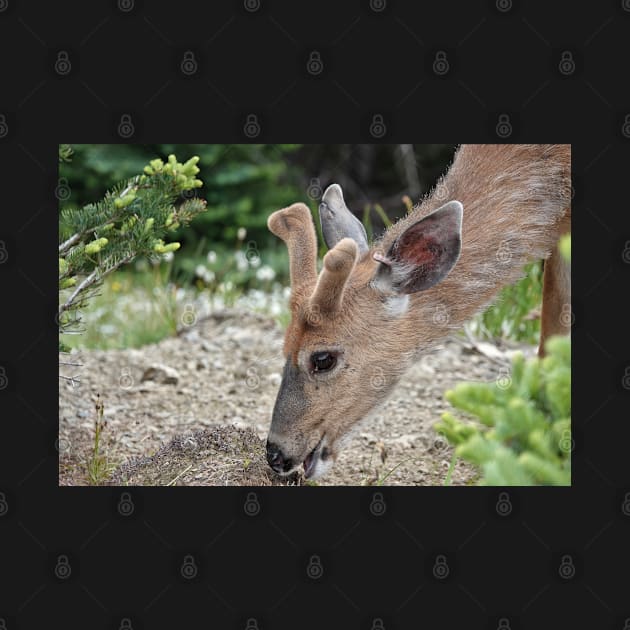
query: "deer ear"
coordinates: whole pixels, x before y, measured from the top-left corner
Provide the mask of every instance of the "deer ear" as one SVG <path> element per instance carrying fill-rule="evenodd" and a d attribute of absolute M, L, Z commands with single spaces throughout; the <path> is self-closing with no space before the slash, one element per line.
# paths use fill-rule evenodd
<path fill-rule="evenodd" d="M 385 256 L 374 253 L 373 258 L 381 263 L 373 281 L 374 286 L 388 292 L 392 291 L 404 294 L 409 294 L 428 289 L 443 280 L 455 265 L 461 253 L 461 229 L 463 206 L 459 201 L 451 201 L 407 228 L 394 242 Z"/>
<path fill-rule="evenodd" d="M 367 234 L 364 227 L 357 217 L 352 214 L 345 204 L 341 187 L 337 184 L 331 184 L 324 193 L 319 208 L 319 213 L 323 236 L 327 247 L 331 250 L 342 238 L 351 238 L 356 242 L 360 255 L 368 250 Z"/>

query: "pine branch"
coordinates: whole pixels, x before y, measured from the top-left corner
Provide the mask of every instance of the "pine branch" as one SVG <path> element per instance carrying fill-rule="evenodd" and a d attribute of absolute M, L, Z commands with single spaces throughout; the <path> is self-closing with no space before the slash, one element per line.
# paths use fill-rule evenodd
<path fill-rule="evenodd" d="M 176 208 L 172 206 L 181 193 L 201 186 L 202 182 L 194 177 L 200 171 L 196 165 L 199 158 L 195 156 L 183 164 L 176 161 L 175 155 L 170 155 L 166 164 L 158 159 L 151 161 L 142 174 L 134 177 L 110 191 L 98 202 L 78 209 L 68 208 L 61 211 L 60 232 L 68 236 L 59 246 L 59 274 L 60 290 L 72 290 L 69 296 L 60 302 L 58 313 L 61 333 L 71 333 L 70 328 L 78 324 L 77 311 L 96 295 L 98 287 L 106 276 L 138 256 L 156 257 L 179 249 L 179 243 L 164 243 L 163 238 L 182 224 L 186 224 L 206 208 L 206 201 L 197 198 L 189 199 Z M 75 312 L 75 320 L 68 319 L 68 314 Z"/>

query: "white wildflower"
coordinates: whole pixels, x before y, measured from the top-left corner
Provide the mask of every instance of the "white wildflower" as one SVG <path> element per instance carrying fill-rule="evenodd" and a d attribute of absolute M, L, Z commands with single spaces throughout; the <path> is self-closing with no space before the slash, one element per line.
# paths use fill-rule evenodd
<path fill-rule="evenodd" d="M 269 281 L 274 279 L 276 274 L 274 270 L 270 266 L 266 265 L 256 271 L 256 276 L 258 280 L 263 281 Z"/>

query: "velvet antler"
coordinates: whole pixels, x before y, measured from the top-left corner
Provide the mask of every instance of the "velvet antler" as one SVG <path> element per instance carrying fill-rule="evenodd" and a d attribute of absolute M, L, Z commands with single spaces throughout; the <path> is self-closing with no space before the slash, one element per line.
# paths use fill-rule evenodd
<path fill-rule="evenodd" d="M 283 240 L 286 244 L 289 253 L 290 273 L 290 279 L 292 291 L 292 304 L 310 295 L 317 280 L 316 260 L 317 256 L 317 243 L 315 229 L 309 208 L 304 203 L 296 203 L 288 207 L 274 212 L 269 218 L 267 224 L 270 231 Z"/>
<path fill-rule="evenodd" d="M 314 291 L 309 304 L 325 313 L 331 313 L 337 311 L 341 306 L 347 281 L 355 265 L 358 255 L 358 245 L 352 238 L 342 238 L 325 256 L 323 262 L 323 268 L 320 274 Z"/>

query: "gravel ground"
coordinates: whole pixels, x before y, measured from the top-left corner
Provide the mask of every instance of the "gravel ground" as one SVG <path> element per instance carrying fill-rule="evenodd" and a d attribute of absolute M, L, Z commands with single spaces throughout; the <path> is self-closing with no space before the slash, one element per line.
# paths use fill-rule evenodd
<path fill-rule="evenodd" d="M 302 478 L 280 479 L 269 471 L 264 459 L 264 445 L 282 368 L 282 331 L 271 318 L 240 311 L 223 311 L 199 321 L 173 338 L 137 349 L 80 352 L 74 356 L 83 366 L 75 369 L 82 382 L 77 386 L 60 380 L 59 439 L 61 485 L 86 485 L 85 463 L 93 443 L 96 394 L 104 404 L 105 427 L 101 444 L 114 473 L 106 483 L 137 485 L 242 485 L 301 484 Z M 462 341 L 451 338 L 415 363 L 377 414 L 361 423 L 329 476 L 319 481 L 317 485 L 443 485 L 453 452 L 432 428 L 448 406 L 442 393 L 461 380 L 492 380 L 505 371 L 500 359 L 490 359 Z M 473 485 L 479 473 L 473 467 L 458 461 L 452 473 L 452 485 Z"/>

